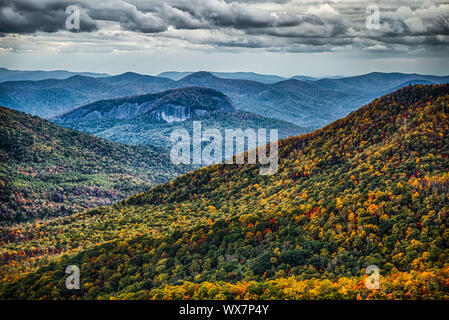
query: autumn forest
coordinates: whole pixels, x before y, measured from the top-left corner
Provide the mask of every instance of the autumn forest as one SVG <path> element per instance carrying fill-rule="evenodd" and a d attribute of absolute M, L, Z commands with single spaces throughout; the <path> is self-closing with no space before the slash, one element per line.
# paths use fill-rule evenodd
<path fill-rule="evenodd" d="M 6 108 L 0 110 L 0 299 L 267 299 L 449 299 L 449 84 L 418 85 L 409 85 L 382 96 L 320 129 L 279 140 L 279 169 L 275 175 L 259 175 L 259 165 L 213 164 L 202 168 L 172 164 L 163 147 L 131 145 L 105 140 L 90 134 L 65 128 L 46 120 Z M 80 290 L 69 290 L 66 285 L 66 267 L 70 265 L 78 266 L 81 273 Z M 372 265 L 379 267 L 380 287 L 375 290 L 368 288 L 366 268 Z"/>

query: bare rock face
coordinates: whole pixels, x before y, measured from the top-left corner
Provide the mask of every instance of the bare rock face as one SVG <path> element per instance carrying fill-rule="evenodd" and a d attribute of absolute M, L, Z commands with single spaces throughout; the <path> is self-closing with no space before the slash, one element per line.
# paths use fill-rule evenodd
<path fill-rule="evenodd" d="M 213 112 L 236 112 L 237 110 L 229 97 L 222 93 L 216 90 L 198 87 L 189 87 L 165 91 L 160 93 L 100 101 L 77 108 L 57 118 L 59 122 L 87 121 L 104 120 L 114 120 L 140 118 L 145 118 L 168 123 L 184 121 L 190 119 L 195 116 L 204 116 Z"/>

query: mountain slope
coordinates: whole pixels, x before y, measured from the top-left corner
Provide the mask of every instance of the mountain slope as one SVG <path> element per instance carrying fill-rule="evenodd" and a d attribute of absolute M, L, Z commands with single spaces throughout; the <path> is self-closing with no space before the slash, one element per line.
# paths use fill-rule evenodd
<path fill-rule="evenodd" d="M 277 129 L 279 139 L 311 131 L 307 128 L 301 128 L 285 121 L 267 118 L 247 112 L 237 110 L 229 97 L 213 89 L 197 87 L 187 87 L 179 89 L 170 90 L 155 94 L 100 101 L 75 109 L 53 120 L 58 124 L 74 129 L 91 133 L 103 138 L 118 142 L 135 145 L 154 146 L 169 150 L 173 144 L 170 140 L 170 136 L 173 131 L 179 129 L 187 129 L 191 136 L 193 131 L 193 121 L 201 121 L 203 129 L 219 129 L 224 137 L 224 129 Z"/>
<path fill-rule="evenodd" d="M 103 100 L 78 108 L 63 115 L 56 119 L 60 122 L 67 122 L 72 123 L 76 121 L 111 120 L 141 118 L 147 118 L 162 122 L 177 122 L 189 119 L 196 115 L 204 115 L 214 112 L 231 112 L 236 110 L 231 100 L 219 91 L 204 88 L 194 87 L 186 88 L 170 90 L 155 94 L 151 94 L 110 100 Z"/>
<path fill-rule="evenodd" d="M 308 299 L 405 298 L 447 298 L 447 280 L 449 276 L 449 160 L 449 122 L 448 117 L 449 85 L 408 87 L 378 99 L 346 117 L 312 133 L 279 141 L 279 171 L 271 176 L 260 176 L 258 166 L 238 165 L 215 165 L 190 173 L 112 206 L 90 211 L 79 218 L 76 223 L 59 221 L 44 227 L 45 236 L 39 239 L 38 232 L 30 225 L 23 226 L 24 232 L 18 236 L 16 228 L 3 231 L 10 252 L 2 251 L 4 264 L 14 266 L 15 252 L 22 250 L 31 256 L 26 239 L 35 239 L 33 246 L 54 244 L 63 239 L 69 245 L 79 239 L 81 230 L 91 235 L 88 241 L 101 242 L 75 254 L 71 254 L 15 282 L 0 287 L 1 298 L 67 299 L 74 298 L 169 298 L 173 299 L 206 298 L 223 299 L 248 298 Z M 83 288 L 77 292 L 65 290 L 65 268 L 68 264 L 81 266 Z M 367 290 L 363 284 L 365 268 L 373 264 L 379 267 L 382 276 L 381 289 L 373 291 Z M 115 241 L 120 229 L 128 230 Z M 62 234 L 67 227 L 71 233 Z"/>
<path fill-rule="evenodd" d="M 16 222 L 32 218 L 41 218 L 69 214 L 79 210 L 118 201 L 134 193 L 142 191 L 154 184 L 165 182 L 186 170 L 186 168 L 173 165 L 167 155 L 160 154 L 158 150 L 146 150 L 106 141 L 90 135 L 60 127 L 43 119 L 0 107 L 0 177 L 1 191 L 0 222 Z"/>
<path fill-rule="evenodd" d="M 118 142 L 132 145 L 151 146 L 163 149 L 170 149 L 173 143 L 170 140 L 170 135 L 175 130 L 186 129 L 189 133 L 191 137 L 193 134 L 193 125 L 195 121 L 200 121 L 203 130 L 210 129 L 219 129 L 223 137 L 225 129 L 239 129 L 244 130 L 252 128 L 256 131 L 262 128 L 267 130 L 272 129 L 277 129 L 279 139 L 287 137 L 293 136 L 313 130 L 312 128 L 299 127 L 287 122 L 279 120 L 267 118 L 247 112 L 239 111 L 234 112 L 215 112 L 200 116 L 195 116 L 188 120 L 180 122 L 173 122 L 169 123 L 157 122 L 147 118 L 135 118 L 128 120 L 107 120 L 58 123 L 69 128 L 91 133 L 102 138 Z"/>

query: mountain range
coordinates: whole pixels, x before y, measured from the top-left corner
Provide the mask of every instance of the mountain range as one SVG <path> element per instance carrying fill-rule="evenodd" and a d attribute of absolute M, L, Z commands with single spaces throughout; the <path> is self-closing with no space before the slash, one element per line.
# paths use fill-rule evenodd
<path fill-rule="evenodd" d="M 46 224 L 34 221 L 2 229 L 0 252 L 1 273 L 5 280 L 0 286 L 0 297 L 4 299 L 448 299 L 447 282 L 449 275 L 449 162 L 448 117 L 449 85 L 415 85 L 387 94 L 343 118 L 313 132 L 279 141 L 279 172 L 270 176 L 259 175 L 258 165 L 214 165 L 191 172 L 118 203 L 59 218 Z M 81 266 L 81 290 L 71 291 L 65 287 L 66 269 L 70 265 Z M 375 291 L 365 287 L 366 268 L 374 264 L 380 269 L 382 286 Z M 52 252 L 50 261 L 43 260 L 45 250 Z"/>
<path fill-rule="evenodd" d="M 260 82 L 269 84 L 270 83 L 274 83 L 291 79 L 305 81 L 314 81 L 322 79 L 333 79 L 344 78 L 340 76 L 320 77 L 303 76 L 299 75 L 291 77 L 283 77 L 275 75 L 260 74 L 252 72 L 216 72 L 210 71 L 211 74 L 217 77 L 228 79 L 247 80 Z M 171 79 L 176 81 L 196 72 L 185 72 L 169 71 L 167 72 L 163 72 L 157 75 L 159 77 L 163 77 Z"/>
<path fill-rule="evenodd" d="M 196 72 L 176 81 L 167 78 L 147 76 L 134 73 L 127 73 L 116 76 L 96 78 L 77 76 L 62 80 L 18 81 L 0 83 L 0 105 L 48 118 L 60 115 L 76 107 L 99 100 L 161 92 L 166 90 L 186 87 L 197 86 L 215 89 L 230 97 L 237 109 L 258 114 L 262 116 L 290 122 L 301 127 L 320 127 L 344 116 L 375 98 L 409 84 L 426 84 L 445 83 L 449 81 L 449 77 L 443 77 L 414 74 L 388 73 L 372 73 L 354 77 L 308 81 L 291 79 L 273 83 L 265 83 L 248 80 L 221 78 L 207 72 Z"/>
<path fill-rule="evenodd" d="M 0 82 L 11 81 L 17 81 L 30 80 L 35 81 L 49 79 L 64 79 L 68 78 L 72 76 L 78 75 L 97 78 L 98 77 L 105 77 L 111 75 L 104 73 L 82 72 L 73 72 L 62 70 L 43 71 L 39 70 L 32 71 L 12 70 L 5 68 L 0 67 Z"/>
<path fill-rule="evenodd" d="M 64 80 L 51 79 L 38 81 L 15 81 L 0 83 L 0 104 L 10 108 L 48 118 L 68 111 L 74 108 L 87 103 L 97 101 L 97 100 L 157 92 L 164 90 L 173 81 L 166 79 L 130 73 L 126 73 L 122 75 L 102 78 L 95 78 L 76 75 Z"/>
<path fill-rule="evenodd" d="M 12 70 L 0 67 L 0 82 L 11 81 L 17 81 L 30 80 L 34 81 L 50 79 L 65 79 L 75 75 L 79 75 L 91 77 L 107 77 L 112 75 L 105 73 L 83 72 L 75 72 L 63 70 L 56 70 L 48 71 L 36 70 L 32 71 L 26 70 Z M 342 78 L 338 76 L 332 77 L 321 77 L 299 76 L 295 76 L 288 78 L 275 75 L 260 74 L 252 72 L 209 72 L 214 75 L 221 78 L 257 81 L 265 83 L 273 83 L 289 79 L 306 80 L 312 81 L 327 78 Z M 168 78 L 174 80 L 179 80 L 188 75 L 195 73 L 196 72 L 182 72 L 170 71 L 168 72 L 163 72 L 157 75 L 157 77 Z"/>
<path fill-rule="evenodd" d="M 246 80 L 255 81 L 265 83 L 275 83 L 281 81 L 287 80 L 288 78 L 283 77 L 275 75 L 258 74 L 253 72 L 207 72 L 217 77 L 225 79 Z M 176 81 L 180 80 L 185 77 L 195 73 L 196 72 L 182 72 L 171 71 L 167 72 L 164 72 L 157 75 L 158 77 L 162 77 L 171 79 Z M 315 78 L 309 77 L 304 77 L 309 80 L 313 80 Z"/>

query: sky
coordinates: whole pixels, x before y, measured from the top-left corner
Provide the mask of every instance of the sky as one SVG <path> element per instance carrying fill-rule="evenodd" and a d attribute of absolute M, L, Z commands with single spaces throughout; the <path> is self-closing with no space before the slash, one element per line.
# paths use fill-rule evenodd
<path fill-rule="evenodd" d="M 320 76 L 346 76 L 378 71 L 449 75 L 449 1 L 413 0 L 388 1 L 384 0 L 215 0 L 107 0 L 99 1 L 77 0 L 0 0 L 0 66 L 24 70 L 57 70 L 103 72 L 115 74 L 131 71 L 146 74 L 156 74 L 166 71 L 197 71 L 201 70 L 229 72 L 242 71 L 289 76 L 297 75 Z"/>

